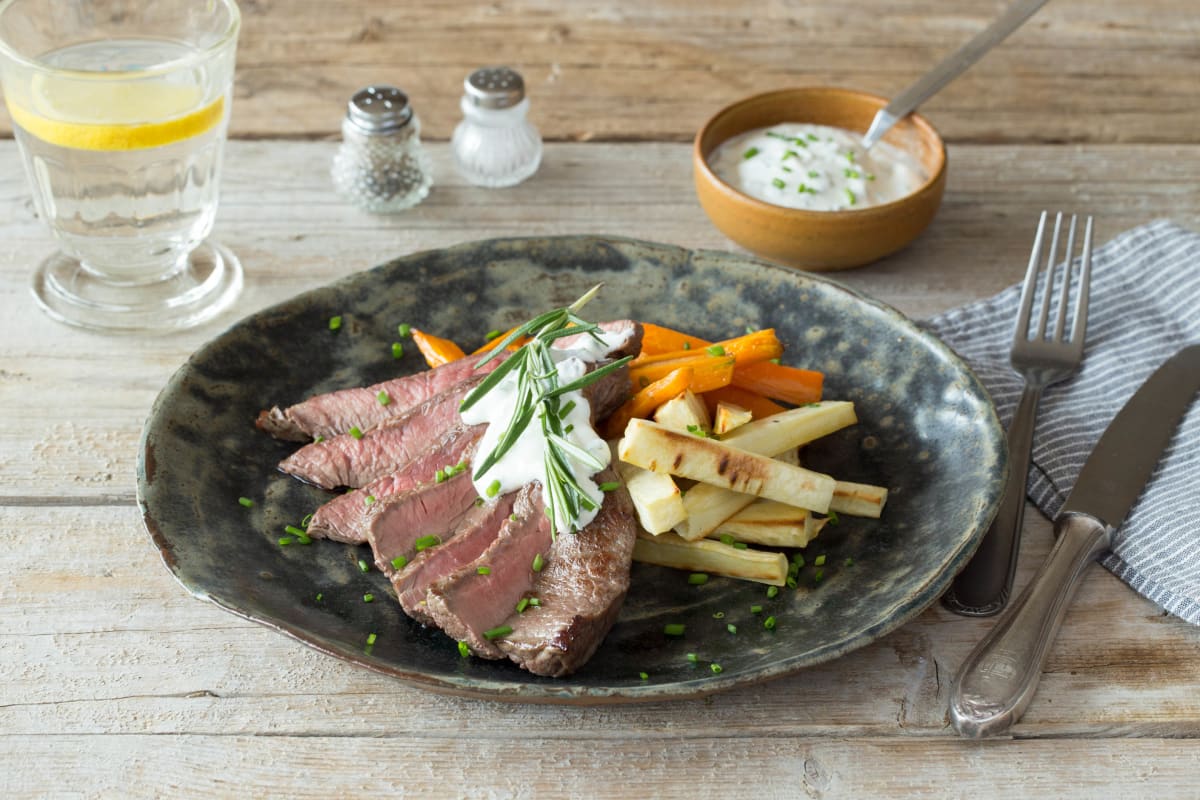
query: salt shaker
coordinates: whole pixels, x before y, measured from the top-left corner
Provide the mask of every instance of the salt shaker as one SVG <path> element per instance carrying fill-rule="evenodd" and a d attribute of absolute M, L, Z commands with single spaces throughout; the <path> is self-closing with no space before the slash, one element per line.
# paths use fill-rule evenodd
<path fill-rule="evenodd" d="M 454 130 L 451 141 L 456 167 L 466 180 L 478 186 L 500 187 L 518 184 L 536 172 L 541 161 L 542 141 L 539 132 L 526 118 L 529 107 L 522 75 L 509 67 L 485 67 L 472 72 L 464 81 L 464 94 L 459 105 L 465 117 Z"/>
<path fill-rule="evenodd" d="M 343 141 L 334 158 L 332 172 L 335 188 L 344 198 L 370 212 L 394 212 L 414 206 L 426 197 L 432 185 L 432 163 L 420 144 L 420 123 L 405 94 L 395 86 L 373 85 L 356 92 L 351 98 L 342 125 Z"/>

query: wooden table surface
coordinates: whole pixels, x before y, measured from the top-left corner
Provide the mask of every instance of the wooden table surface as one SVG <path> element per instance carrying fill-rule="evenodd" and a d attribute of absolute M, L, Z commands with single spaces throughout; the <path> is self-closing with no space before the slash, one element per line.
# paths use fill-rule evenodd
<path fill-rule="evenodd" d="M 245 0 L 236 98 L 216 235 L 242 257 L 248 284 L 234 309 L 204 328 L 169 336 L 108 337 L 65 328 L 38 312 L 27 290 L 31 272 L 54 244 L 34 212 L 14 143 L 0 142 L 0 590 L 0 793 L 7 797 L 340 797 L 381 791 L 397 796 L 862 797 L 1036 795 L 1040 797 L 1196 797 L 1200 777 L 1200 630 L 1166 614 L 1098 567 L 1088 574 L 1050 655 L 1036 698 L 1009 738 L 984 742 L 960 741 L 945 721 L 948 686 L 960 663 L 993 621 L 959 618 L 937 607 L 864 649 L 794 676 L 693 701 L 589 708 L 503 704 L 437 696 L 340 662 L 189 596 L 162 566 L 133 504 L 138 435 L 157 392 L 191 352 L 243 315 L 402 253 L 491 236 L 609 232 L 695 247 L 734 248 L 708 224 L 692 195 L 688 140 L 706 115 L 746 92 L 783 85 L 838 84 L 888 95 L 982 27 L 1005 4 L 981 0 L 720 3 L 716 0 L 568 3 L 539 0 L 397 3 Z M 906 251 L 837 279 L 918 318 L 990 294 L 1018 281 L 1041 208 L 1091 211 L 1101 239 L 1162 216 L 1200 228 L 1200 15 L 1193 0 L 1057 0 L 923 110 L 947 137 L 951 165 L 945 203 L 931 229 Z M 376 218 L 344 205 L 331 192 L 328 170 L 344 101 L 355 89 L 376 80 L 407 88 L 425 125 L 438 185 L 424 204 L 402 215 Z M 549 142 L 541 172 L 518 188 L 491 191 L 468 187 L 453 173 L 446 144 L 463 75 L 485 62 L 508 62 L 526 74 L 535 119 Z M 1027 516 L 1018 587 L 1050 548 L 1049 525 L 1033 510 Z"/>

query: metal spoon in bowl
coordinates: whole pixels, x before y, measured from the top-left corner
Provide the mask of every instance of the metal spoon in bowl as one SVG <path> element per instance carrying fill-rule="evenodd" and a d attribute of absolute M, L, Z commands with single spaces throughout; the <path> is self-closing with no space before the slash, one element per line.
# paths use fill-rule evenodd
<path fill-rule="evenodd" d="M 876 114 L 863 140 L 863 146 L 868 149 L 878 142 L 893 125 L 917 108 L 920 104 L 939 91 L 978 60 L 993 47 L 1003 40 L 1045 4 L 1048 0 L 1019 0 L 986 28 L 906 89 Z"/>

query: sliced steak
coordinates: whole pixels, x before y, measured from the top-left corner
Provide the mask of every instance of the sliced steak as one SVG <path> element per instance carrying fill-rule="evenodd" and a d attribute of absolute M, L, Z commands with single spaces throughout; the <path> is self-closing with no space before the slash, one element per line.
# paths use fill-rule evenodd
<path fill-rule="evenodd" d="M 614 624 L 630 584 L 630 571 L 637 526 L 631 500 L 624 486 L 607 494 L 596 519 L 578 533 L 559 535 L 549 550 L 543 570 L 536 575 L 528 594 L 539 599 L 539 606 L 529 606 L 523 613 L 510 613 L 502 623 L 511 626 L 512 632 L 492 642 L 497 648 L 520 666 L 536 674 L 555 677 L 572 673 L 589 659 Z M 595 477 L 600 482 L 620 482 L 616 472 L 611 467 Z"/>
<path fill-rule="evenodd" d="M 533 569 L 534 559 L 549 552 L 552 540 L 550 524 L 543 510 L 540 484 L 531 491 L 520 490 L 514 503 L 515 520 L 506 521 L 492 544 L 473 562 L 431 585 L 426 595 L 426 613 L 429 619 L 452 638 L 466 643 L 474 654 L 487 658 L 502 658 L 505 654 L 484 635 L 512 614 L 517 604 L 533 585 L 536 573 Z M 482 565 L 488 566 L 489 574 L 479 574 L 478 569 Z"/>
<path fill-rule="evenodd" d="M 496 499 L 482 508 L 483 513 L 469 517 L 448 541 L 420 553 L 402 570 L 391 578 L 400 603 L 408 615 L 425 624 L 436 624 L 425 608 L 426 595 L 431 585 L 468 566 L 478 569 L 476 561 L 498 537 L 503 526 L 509 523 L 519 492 L 510 492 Z M 531 485 L 534 491 L 538 491 L 536 485 Z"/>
<path fill-rule="evenodd" d="M 436 537 L 439 542 L 447 541 L 467 517 L 476 510 L 475 501 L 478 496 L 468 473 L 462 472 L 442 482 L 425 484 L 409 491 L 388 498 L 373 505 L 366 528 L 367 540 L 373 550 L 377 567 L 389 578 L 398 571 L 391 564 L 398 556 L 410 561 L 417 555 L 416 541 L 424 537 Z"/>
<path fill-rule="evenodd" d="M 366 525 L 374 503 L 433 481 L 438 470 L 461 463 L 468 463 L 482 434 L 482 428 L 478 426 L 469 428 L 461 426 L 452 429 L 440 440 L 418 455 L 396 472 L 371 481 L 361 488 L 338 496 L 316 509 L 307 530 L 310 536 L 354 544 L 366 543 Z"/>
<path fill-rule="evenodd" d="M 482 367 L 475 367 L 481 358 L 466 358 L 431 369 L 368 386 L 341 390 L 314 396 L 285 409 L 274 407 L 268 411 L 261 411 L 255 426 L 277 438 L 292 441 L 309 441 L 319 436 L 327 439 L 346 432 L 355 426 L 364 431 L 391 417 L 397 416 L 468 379 L 492 372 L 504 359 L 494 359 Z M 390 399 L 386 406 L 378 401 L 382 392 Z"/>
<path fill-rule="evenodd" d="M 322 488 L 331 489 L 345 486 L 359 488 L 376 479 L 398 471 L 453 429 L 461 426 L 458 408 L 463 398 L 479 380 L 468 379 L 397 417 L 390 418 L 379 425 L 366 431 L 359 437 L 343 434 L 304 446 L 280 463 L 279 470 Z"/>

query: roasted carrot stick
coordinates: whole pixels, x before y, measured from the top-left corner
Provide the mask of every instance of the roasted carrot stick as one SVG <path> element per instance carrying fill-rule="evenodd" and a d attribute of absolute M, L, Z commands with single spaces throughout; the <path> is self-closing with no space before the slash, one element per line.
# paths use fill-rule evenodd
<path fill-rule="evenodd" d="M 430 335 L 414 328 L 411 332 L 413 340 L 431 368 L 439 366 L 465 357 L 465 353 L 457 344 L 450 340 Z"/>
<path fill-rule="evenodd" d="M 695 374 L 691 367 L 682 367 L 671 372 L 662 378 L 649 384 L 638 391 L 609 417 L 605 427 L 605 438 L 616 438 L 622 435 L 630 419 L 635 418 L 647 418 L 663 403 L 683 393 L 692 383 Z"/>
<path fill-rule="evenodd" d="M 786 408 L 757 393 L 740 388 L 734 385 L 730 385 L 707 392 L 698 396 L 705 402 L 711 415 L 715 415 L 718 402 L 731 403 L 746 409 L 751 412 L 755 421 L 785 411 Z M 734 380 L 739 372 L 735 368 Z"/>
<path fill-rule="evenodd" d="M 733 386 L 773 399 L 796 405 L 819 401 L 822 395 L 823 373 L 765 362 L 760 362 L 736 369 L 732 380 Z"/>
<path fill-rule="evenodd" d="M 706 392 L 730 384 L 734 373 L 735 359 L 731 356 L 712 356 L 702 350 L 698 355 L 659 361 L 638 366 L 631 365 L 630 374 L 635 392 L 663 378 L 671 372 L 686 367 L 693 369 L 693 375 L 690 387 L 694 393 Z"/>
<path fill-rule="evenodd" d="M 756 363 L 778 357 L 782 354 L 783 348 L 773 329 L 766 329 L 708 345 L 702 345 L 692 348 L 647 355 L 645 349 L 631 364 L 632 368 L 663 362 L 682 361 L 703 355 L 718 356 L 729 355 L 734 357 L 739 366 Z"/>
<path fill-rule="evenodd" d="M 709 346 L 711 342 L 668 328 L 650 323 L 642 323 L 643 335 L 641 350 L 641 355 L 646 356 L 691 349 L 700 349 Z"/>

